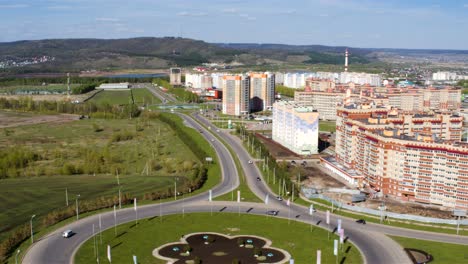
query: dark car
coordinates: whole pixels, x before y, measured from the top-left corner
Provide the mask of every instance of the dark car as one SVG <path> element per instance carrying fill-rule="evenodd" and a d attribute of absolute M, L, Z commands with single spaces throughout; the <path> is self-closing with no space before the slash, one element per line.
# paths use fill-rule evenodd
<path fill-rule="evenodd" d="M 277 196 L 276 199 L 279 201 L 283 201 L 283 198 L 281 196 Z"/>
<path fill-rule="evenodd" d="M 360 220 L 356 220 L 356 223 L 362 224 L 366 224 L 366 221 L 363 219 L 358 219 Z"/>
<path fill-rule="evenodd" d="M 261 181 L 260 177 L 257 177 L 256 179 L 257 181 Z"/>
<path fill-rule="evenodd" d="M 279 211 L 271 210 L 269 211 L 267 211 L 266 214 L 269 215 L 275 216 L 278 215 Z"/>

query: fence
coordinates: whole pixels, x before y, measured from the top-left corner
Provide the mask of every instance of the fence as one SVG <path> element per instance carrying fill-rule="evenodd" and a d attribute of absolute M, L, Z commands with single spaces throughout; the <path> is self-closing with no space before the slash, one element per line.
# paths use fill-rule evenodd
<path fill-rule="evenodd" d="M 405 214 L 394 213 L 394 212 L 383 211 L 357 206 L 353 206 L 340 202 L 334 200 L 322 194 L 315 194 L 303 187 L 302 191 L 305 196 L 310 199 L 319 198 L 327 201 L 331 203 L 338 208 L 343 208 L 351 211 L 373 215 L 381 217 L 383 213 L 383 215 L 389 218 L 414 221 L 428 223 L 444 224 L 457 225 L 458 220 L 453 219 L 444 219 Z M 459 222 L 460 225 L 468 225 L 468 219 L 464 219 Z"/>

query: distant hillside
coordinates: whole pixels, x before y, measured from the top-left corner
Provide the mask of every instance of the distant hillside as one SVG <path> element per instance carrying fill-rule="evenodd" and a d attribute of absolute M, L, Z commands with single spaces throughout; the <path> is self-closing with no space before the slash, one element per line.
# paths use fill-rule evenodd
<path fill-rule="evenodd" d="M 57 39 L 30 41 L 22 41 L 6 43 L 0 43 L 0 60 L 18 60 L 43 56 L 55 57 L 55 61 L 22 67 L 24 72 L 41 70 L 45 72 L 49 71 L 82 70 L 95 69 L 102 70 L 144 68 L 165 68 L 177 65 L 181 66 L 196 65 L 211 61 L 232 61 L 233 57 L 242 53 L 234 49 L 221 47 L 201 41 L 182 38 L 164 37 L 166 38 L 139 38 L 106 40 L 100 39 Z"/>

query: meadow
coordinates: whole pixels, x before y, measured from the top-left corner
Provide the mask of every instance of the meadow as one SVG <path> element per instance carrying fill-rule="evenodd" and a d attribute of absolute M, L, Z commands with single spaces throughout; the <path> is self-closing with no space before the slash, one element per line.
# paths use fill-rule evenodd
<path fill-rule="evenodd" d="M 134 101 L 137 105 L 141 106 L 149 104 L 157 104 L 161 103 L 159 99 L 153 96 L 147 89 L 141 88 L 136 88 L 128 90 L 106 90 L 99 93 L 89 101 L 98 104 L 121 105 L 129 104 L 132 103 L 131 94 L 133 94 Z"/>

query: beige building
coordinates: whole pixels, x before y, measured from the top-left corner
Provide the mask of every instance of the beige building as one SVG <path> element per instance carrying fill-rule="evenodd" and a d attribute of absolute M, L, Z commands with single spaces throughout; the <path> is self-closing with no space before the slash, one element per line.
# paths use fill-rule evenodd
<path fill-rule="evenodd" d="M 249 76 L 243 75 L 225 75 L 222 80 L 221 87 L 223 92 L 222 107 L 222 112 L 223 114 L 239 116 L 244 115 L 250 113 L 249 108 L 249 102 L 250 80 Z"/>
<path fill-rule="evenodd" d="M 370 187 L 382 195 L 389 195 L 401 200 L 440 205 L 451 208 L 468 209 L 468 144 L 460 142 L 463 118 L 455 115 L 440 113 L 429 114 L 404 112 L 393 109 L 375 108 L 363 105 L 344 107 L 339 107 L 337 111 L 336 152 L 336 160 L 341 166 L 338 168 L 324 159 L 325 166 L 339 172 L 341 177 Z"/>
<path fill-rule="evenodd" d="M 330 92 L 334 90 L 335 88 L 335 82 L 330 80 L 326 80 L 313 78 L 308 78 L 305 83 L 306 83 L 306 87 L 313 91 Z"/>
<path fill-rule="evenodd" d="M 182 85 L 181 79 L 182 75 L 182 71 L 181 68 L 170 68 L 170 84 L 173 85 Z"/>
<path fill-rule="evenodd" d="M 297 105 L 304 106 L 308 106 L 312 107 L 317 110 L 320 114 L 320 120 L 336 120 L 336 113 L 337 105 L 342 104 L 346 96 L 346 93 L 335 93 L 312 91 L 296 91 L 294 94 L 294 100 Z"/>
<path fill-rule="evenodd" d="M 271 73 L 266 72 L 266 73 L 249 73 L 250 81 L 250 110 L 255 112 L 256 111 L 262 111 L 271 109 L 273 102 L 274 104 L 275 92 L 275 75 Z"/>

